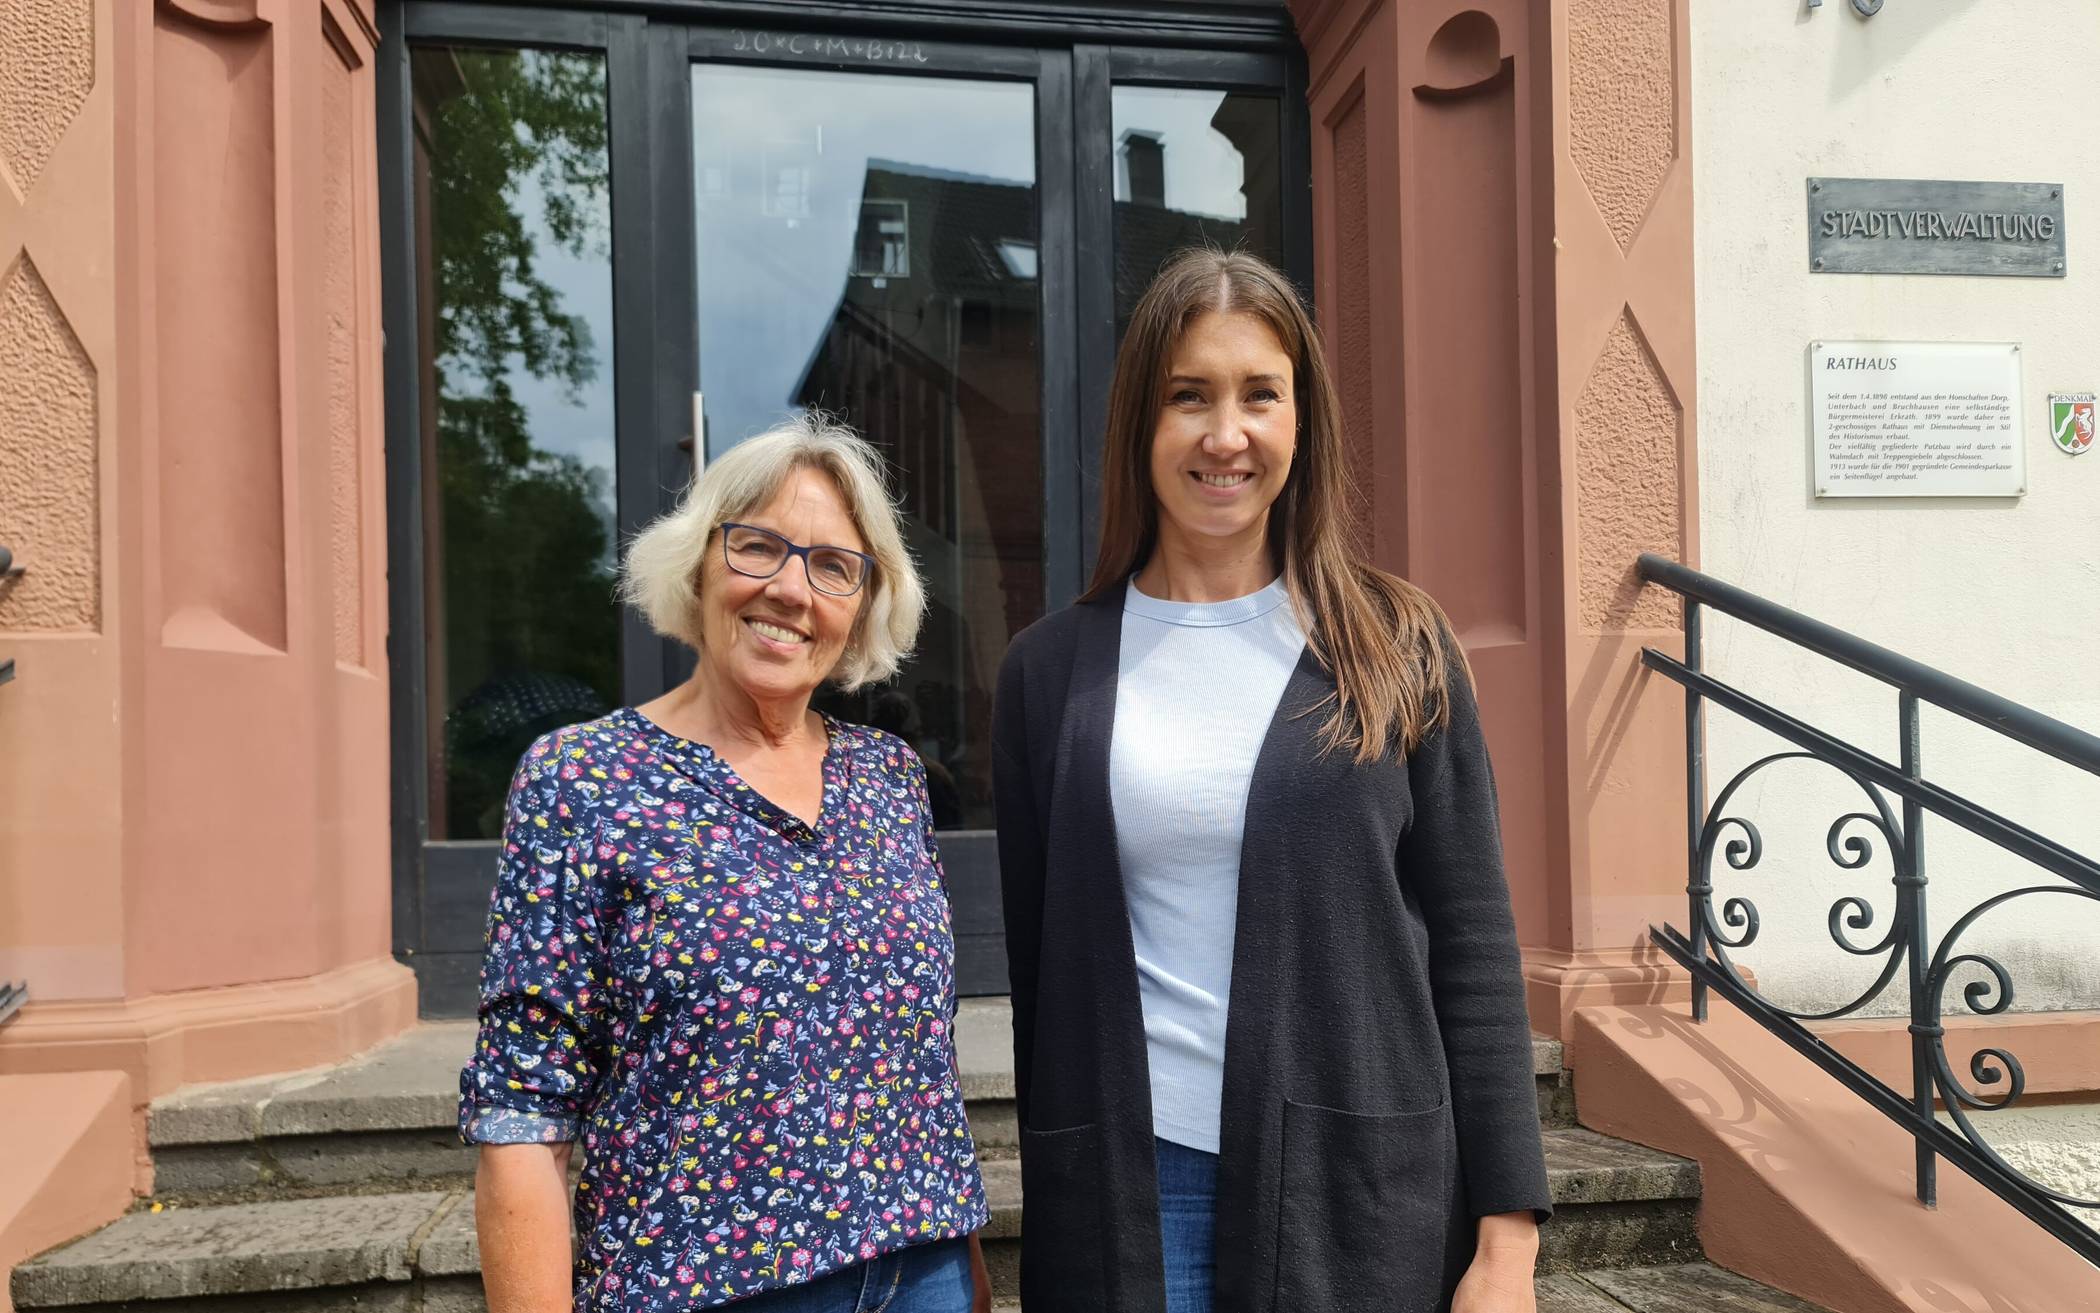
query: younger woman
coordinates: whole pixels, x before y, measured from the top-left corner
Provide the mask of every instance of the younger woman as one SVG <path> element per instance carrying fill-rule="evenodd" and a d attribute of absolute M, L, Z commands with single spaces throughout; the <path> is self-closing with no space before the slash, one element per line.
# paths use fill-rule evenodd
<path fill-rule="evenodd" d="M 1420 589 L 1363 563 L 1349 524 L 1340 413 L 1313 327 L 1286 279 L 1253 256 L 1193 250 L 1171 261 L 1139 305 L 1120 353 L 1109 405 L 1099 566 L 1084 598 L 1019 635 L 1002 666 L 995 719 L 996 796 L 1013 1002 L 1026 1216 L 1021 1285 L 1029 1313 L 1339 1313 L 1530 1313 L 1538 1224 L 1549 1210 L 1511 908 L 1501 867 L 1494 790 L 1464 659 L 1440 610 Z"/>

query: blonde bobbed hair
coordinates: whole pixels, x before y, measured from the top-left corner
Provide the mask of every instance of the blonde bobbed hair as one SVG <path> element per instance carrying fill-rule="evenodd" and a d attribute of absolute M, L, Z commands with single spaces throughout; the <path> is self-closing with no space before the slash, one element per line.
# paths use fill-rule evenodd
<path fill-rule="evenodd" d="M 641 612 L 658 633 L 684 642 L 705 656 L 700 625 L 702 569 L 720 526 L 768 503 L 797 469 L 819 469 L 832 477 L 875 564 L 850 636 L 829 681 L 848 691 L 890 678 L 912 652 L 925 607 L 924 587 L 905 547 L 897 513 L 884 481 L 882 460 L 871 444 L 821 411 L 802 412 L 716 458 L 691 482 L 676 508 L 651 523 L 631 543 L 621 577 L 621 598 Z"/>

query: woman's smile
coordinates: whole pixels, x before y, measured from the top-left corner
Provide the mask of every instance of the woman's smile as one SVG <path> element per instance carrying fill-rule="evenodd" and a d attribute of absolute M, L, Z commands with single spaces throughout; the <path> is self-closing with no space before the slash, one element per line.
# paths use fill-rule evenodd
<path fill-rule="evenodd" d="M 1207 494 L 1220 499 L 1228 499 L 1251 485 L 1256 477 L 1253 473 L 1245 471 L 1219 472 L 1191 471 L 1191 476 Z"/>
<path fill-rule="evenodd" d="M 745 617 L 745 624 L 760 639 L 763 646 L 787 652 L 798 650 L 809 641 L 807 634 L 784 623 L 756 617 Z"/>

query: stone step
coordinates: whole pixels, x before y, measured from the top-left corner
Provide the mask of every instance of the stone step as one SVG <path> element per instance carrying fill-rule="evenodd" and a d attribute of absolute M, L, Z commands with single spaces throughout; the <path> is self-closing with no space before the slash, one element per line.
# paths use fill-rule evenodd
<path fill-rule="evenodd" d="M 156 1313 L 370 1313 L 483 1313 L 471 1194 L 463 1191 L 421 1191 L 135 1212 L 95 1235 L 17 1269 L 12 1294 L 17 1309 L 68 1309 L 75 1313 L 115 1313 L 151 1308 Z M 1700 1262 L 1656 1267 L 1622 1267 L 1571 1274 L 1542 1274 L 1537 1286 L 1540 1313 L 1819 1313 L 1814 1307 Z M 1018 1181 L 1010 1170 L 987 1173 L 998 1205 L 987 1243 L 1002 1309 L 1014 1313 Z M 1598 1194 L 1604 1182 L 1593 1174 L 1585 1190 Z"/>
<path fill-rule="evenodd" d="M 1707 1263 L 1604 1270 L 1542 1278 L 1536 1285 L 1537 1313 L 1826 1313 L 1819 1307 Z"/>
<path fill-rule="evenodd" d="M 472 1173 L 472 1154 L 455 1135 L 459 1072 L 473 1044 L 472 1022 L 427 1023 L 352 1063 L 229 1084 L 189 1087 L 154 1102 L 147 1131 L 156 1167 L 156 1196 L 166 1199 L 230 1202 L 247 1198 L 304 1196 L 348 1188 L 426 1188 L 459 1182 Z M 1012 1152 L 1018 1141 L 1011 1056 L 1011 1014 L 1006 998 L 965 999 L 958 1010 L 957 1039 L 962 1084 L 976 1140 L 988 1158 Z M 1557 1040 L 1535 1039 L 1533 1057 L 1542 1121 L 1549 1129 L 1574 1126 L 1572 1093 Z"/>
<path fill-rule="evenodd" d="M 12 1282 L 17 1309 L 79 1307 L 96 1311 L 149 1304 L 158 1313 L 202 1313 L 204 1301 L 269 1296 L 268 1308 L 292 1313 L 341 1308 L 478 1310 L 478 1260 L 471 1193 L 463 1188 L 423 1190 L 140 1209 L 100 1232 L 18 1268 Z M 1682 1260 L 1698 1256 L 1692 1220 L 1699 1184 L 1696 1165 L 1577 1128 L 1546 1131 L 1551 1188 L 1560 1211 L 1543 1236 L 1542 1272 Z M 1019 1161 L 1007 1157 L 982 1163 L 993 1216 L 984 1234 L 996 1292 L 1010 1296 L 1016 1289 L 1023 1209 Z"/>

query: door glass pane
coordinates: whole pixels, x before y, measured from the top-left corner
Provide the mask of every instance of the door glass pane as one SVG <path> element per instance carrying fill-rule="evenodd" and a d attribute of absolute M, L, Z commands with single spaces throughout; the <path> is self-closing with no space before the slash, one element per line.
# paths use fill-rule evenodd
<path fill-rule="evenodd" d="M 618 703 L 618 613 L 612 597 L 615 551 L 610 237 L 605 71 L 599 55 L 421 46 L 413 50 L 418 278 L 424 488 L 423 527 L 431 838 L 498 838 L 509 775 L 529 741 L 550 728 L 599 715 Z"/>
<path fill-rule="evenodd" d="M 1033 88 L 1029 84 L 701 64 L 693 69 L 699 340 L 707 451 L 718 453 L 801 407 L 821 407 L 853 425 L 886 456 L 905 519 L 907 541 L 926 577 L 930 606 L 916 657 L 890 686 L 824 704 L 838 715 L 901 733 L 929 764 L 938 824 L 989 827 L 991 691 L 1008 638 L 1041 614 L 1044 602 L 1040 406 L 1040 350 Z"/>
<path fill-rule="evenodd" d="M 1283 268 L 1279 166 L 1280 103 L 1276 97 L 1196 89 L 1119 86 L 1112 88 L 1117 338 L 1161 264 L 1174 251 L 1193 244 L 1247 250 Z"/>

